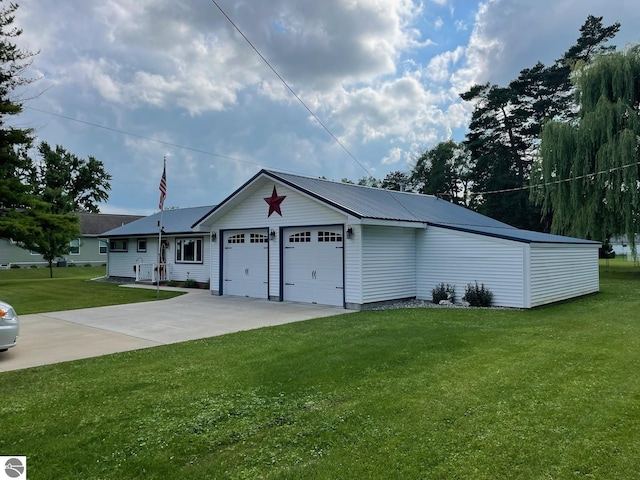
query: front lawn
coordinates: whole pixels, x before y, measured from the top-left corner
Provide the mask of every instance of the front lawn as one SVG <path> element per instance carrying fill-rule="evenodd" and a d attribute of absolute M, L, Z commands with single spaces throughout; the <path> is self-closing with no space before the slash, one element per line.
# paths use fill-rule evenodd
<path fill-rule="evenodd" d="M 496 479 L 637 478 L 640 467 L 640 326 L 640 274 L 628 265 L 602 268 L 601 294 L 533 311 L 457 309 L 421 309 L 355 313 L 108 356 L 0 374 L 2 386 L 0 454 L 28 456 L 29 479 L 60 478 L 339 479 Z"/>
<path fill-rule="evenodd" d="M 124 288 L 113 283 L 90 281 L 90 279 L 105 276 L 105 267 L 67 267 L 54 269 L 54 278 L 49 278 L 49 268 L 25 268 L 4 270 L 0 271 L 0 299 L 11 304 L 15 308 L 19 315 L 112 305 L 156 300 L 158 297 L 155 290 Z M 160 291 L 159 299 L 171 298 L 181 293 Z"/>

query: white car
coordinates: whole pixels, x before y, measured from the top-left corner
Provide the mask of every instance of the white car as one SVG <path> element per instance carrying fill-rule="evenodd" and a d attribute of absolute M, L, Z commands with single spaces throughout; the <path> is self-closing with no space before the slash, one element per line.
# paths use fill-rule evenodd
<path fill-rule="evenodd" d="M 19 333 L 19 318 L 12 306 L 4 302 L 0 301 L 0 352 L 8 350 L 8 348 L 13 347 L 17 344 L 17 340 Z"/>

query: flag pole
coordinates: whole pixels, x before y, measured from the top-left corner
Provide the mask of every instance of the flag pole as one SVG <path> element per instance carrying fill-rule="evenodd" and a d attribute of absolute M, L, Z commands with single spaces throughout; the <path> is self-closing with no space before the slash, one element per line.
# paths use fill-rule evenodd
<path fill-rule="evenodd" d="M 156 290 L 157 298 L 159 298 L 159 290 L 160 280 L 162 269 L 162 237 L 163 219 L 164 201 L 166 197 L 166 155 L 163 159 L 163 171 L 161 179 L 159 186 L 160 196 L 159 204 L 160 212 L 160 218 L 158 222 L 159 233 L 158 238 L 158 268 L 156 282 Z"/>

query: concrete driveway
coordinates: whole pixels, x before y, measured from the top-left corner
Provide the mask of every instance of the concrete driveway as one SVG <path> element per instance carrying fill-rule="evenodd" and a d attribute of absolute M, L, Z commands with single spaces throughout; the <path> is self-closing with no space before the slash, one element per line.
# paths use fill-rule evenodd
<path fill-rule="evenodd" d="M 335 307 L 285 302 L 272 302 L 261 299 L 221 296 L 212 296 L 209 291 L 187 290 L 187 294 L 168 300 L 20 316 L 21 330 L 17 346 L 0 355 L 0 372 L 103 355 L 113 353 L 215 336 L 245 330 L 346 313 L 344 309 Z"/>

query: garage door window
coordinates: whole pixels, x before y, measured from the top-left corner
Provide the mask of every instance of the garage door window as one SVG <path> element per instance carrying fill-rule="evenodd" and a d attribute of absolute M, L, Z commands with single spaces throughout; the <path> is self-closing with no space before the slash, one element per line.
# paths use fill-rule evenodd
<path fill-rule="evenodd" d="M 200 238 L 196 239 L 176 239 L 176 263 L 202 263 L 203 253 L 203 240 Z"/>
<path fill-rule="evenodd" d="M 317 233 L 318 237 L 318 242 L 342 242 L 342 236 L 340 233 L 325 231 L 320 231 Z"/>
<path fill-rule="evenodd" d="M 245 234 L 238 234 L 230 236 L 229 236 L 227 240 L 227 243 L 232 244 L 236 244 L 245 243 Z"/>
<path fill-rule="evenodd" d="M 250 243 L 268 243 L 268 239 L 266 234 L 252 233 L 250 235 Z"/>
<path fill-rule="evenodd" d="M 292 243 L 307 243 L 311 242 L 311 232 L 307 231 L 308 232 L 302 232 L 294 234 L 289 236 L 289 242 Z"/>

